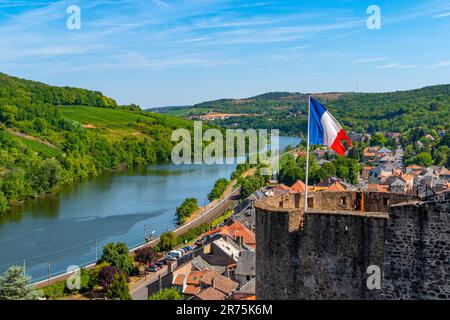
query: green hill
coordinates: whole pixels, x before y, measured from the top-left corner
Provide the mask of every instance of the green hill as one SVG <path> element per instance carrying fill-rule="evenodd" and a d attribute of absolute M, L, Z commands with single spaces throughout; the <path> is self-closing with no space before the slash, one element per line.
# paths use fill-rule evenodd
<path fill-rule="evenodd" d="M 383 93 L 323 93 L 313 95 L 324 103 L 345 128 L 360 132 L 396 131 L 405 132 L 411 128 L 441 129 L 448 128 L 450 116 L 450 85 L 437 85 L 414 90 Z M 152 109 L 153 111 L 170 115 L 189 117 L 201 114 L 214 113 L 253 114 L 253 117 L 234 117 L 227 119 L 214 121 L 220 125 L 244 128 L 277 128 L 286 134 L 301 134 L 306 132 L 307 116 L 306 109 L 307 95 L 299 93 L 273 92 L 245 99 L 224 99 L 202 103 L 188 107 L 176 107 Z"/>
<path fill-rule="evenodd" d="M 98 92 L 75 88 L 50 86 L 45 84 L 17 78 L 0 73 L 0 213 L 6 211 L 8 207 L 30 197 L 34 197 L 53 192 L 63 186 L 107 171 L 140 164 L 168 161 L 173 145 L 170 139 L 173 129 L 182 128 L 193 130 L 192 122 L 179 118 L 151 113 L 143 112 L 136 106 L 118 106 L 114 100 Z"/>

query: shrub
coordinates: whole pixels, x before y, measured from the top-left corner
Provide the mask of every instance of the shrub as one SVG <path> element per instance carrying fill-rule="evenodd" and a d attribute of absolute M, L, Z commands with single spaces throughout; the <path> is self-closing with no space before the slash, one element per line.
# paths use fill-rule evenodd
<path fill-rule="evenodd" d="M 108 292 L 110 286 L 113 282 L 114 281 L 114 277 L 118 272 L 119 274 L 119 269 L 113 266 L 106 266 L 101 269 L 101 270 L 99 274 L 99 283 L 102 287 L 105 292 Z"/>
<path fill-rule="evenodd" d="M 178 223 L 180 224 L 184 223 L 186 217 L 188 217 L 192 215 L 198 208 L 198 200 L 195 198 L 188 198 L 178 207 L 177 207 L 176 211 L 178 218 Z"/>
<path fill-rule="evenodd" d="M 176 238 L 173 232 L 165 232 L 160 236 L 159 249 L 162 251 L 168 251 L 173 249 L 174 246 L 175 248 L 176 242 Z"/>
<path fill-rule="evenodd" d="M 219 198 L 225 192 L 227 188 L 230 183 L 226 178 L 222 178 L 217 180 L 211 192 L 211 193 L 208 194 L 208 198 L 211 202 L 212 201 Z"/>
<path fill-rule="evenodd" d="M 182 294 L 175 288 L 166 288 L 156 293 L 148 298 L 148 300 L 184 300 L 184 298 Z"/>
<path fill-rule="evenodd" d="M 128 300 L 132 300 L 131 296 L 129 292 L 129 288 L 127 282 L 126 276 L 122 273 L 118 273 L 114 274 L 112 283 L 110 285 L 107 292 L 107 297 L 111 299 Z"/>
<path fill-rule="evenodd" d="M 150 246 L 146 246 L 135 251 L 135 261 L 141 262 L 144 263 L 148 263 L 152 261 L 155 256 L 155 251 Z"/>

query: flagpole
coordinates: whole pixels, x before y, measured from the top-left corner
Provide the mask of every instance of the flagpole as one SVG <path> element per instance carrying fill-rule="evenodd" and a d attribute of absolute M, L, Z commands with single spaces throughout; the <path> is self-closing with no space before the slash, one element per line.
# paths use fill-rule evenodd
<path fill-rule="evenodd" d="M 304 211 L 306 214 L 308 207 L 308 201 L 307 203 L 308 197 L 308 193 L 309 163 L 309 157 L 310 139 L 309 135 L 310 129 L 310 112 L 311 100 L 311 96 L 312 95 L 308 94 L 308 117 L 307 124 L 308 122 L 307 129 L 307 149 L 306 160 L 305 181 L 305 192 L 304 207 Z"/>

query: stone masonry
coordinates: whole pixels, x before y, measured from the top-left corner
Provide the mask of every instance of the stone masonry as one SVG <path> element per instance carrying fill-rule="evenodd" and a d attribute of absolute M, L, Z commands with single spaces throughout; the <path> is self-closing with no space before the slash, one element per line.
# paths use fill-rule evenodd
<path fill-rule="evenodd" d="M 449 199 L 436 202 L 419 202 L 409 196 L 398 194 L 367 192 L 316 192 L 308 198 L 308 214 L 303 213 L 304 198 L 298 194 L 264 199 L 256 202 L 256 229 L 257 247 L 256 294 L 258 299 L 417 299 L 428 298 L 449 299 L 449 259 Z M 367 286 L 367 268 L 373 265 L 379 266 L 382 270 L 382 290 L 369 290 Z"/>

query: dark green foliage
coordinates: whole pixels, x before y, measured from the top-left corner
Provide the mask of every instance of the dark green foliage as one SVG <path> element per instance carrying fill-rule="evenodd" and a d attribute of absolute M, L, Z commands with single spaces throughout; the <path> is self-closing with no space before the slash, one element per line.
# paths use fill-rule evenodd
<path fill-rule="evenodd" d="M 132 260 L 129 255 L 129 251 L 127 247 L 124 243 L 119 242 L 118 244 L 110 243 L 104 246 L 103 250 L 103 254 L 98 263 L 102 263 L 105 262 L 114 267 L 127 274 L 130 272 L 133 267 Z"/>
<path fill-rule="evenodd" d="M 266 183 L 266 178 L 258 173 L 254 175 L 249 177 L 244 178 L 240 178 L 239 177 L 238 182 L 241 186 L 241 199 L 245 199 L 248 197 L 257 190 L 263 187 Z"/>
<path fill-rule="evenodd" d="M 225 191 L 230 183 L 226 178 L 221 178 L 216 181 L 211 193 L 208 194 L 208 198 L 211 202 L 212 201 L 219 198 Z"/>
<path fill-rule="evenodd" d="M 199 207 L 198 206 L 198 200 L 195 198 L 188 198 L 184 200 L 184 201 L 176 210 L 179 225 L 184 223 L 186 218 L 191 216 Z"/>
<path fill-rule="evenodd" d="M 129 288 L 127 282 L 126 276 L 122 273 L 118 273 L 114 274 L 112 283 L 110 285 L 107 291 L 107 297 L 111 299 L 122 300 L 132 300 L 131 296 L 129 292 Z"/>
<path fill-rule="evenodd" d="M 176 128 L 185 128 L 192 131 L 192 123 L 178 118 L 137 111 L 137 106 L 118 107 L 114 100 L 104 96 L 100 93 L 82 89 L 53 87 L 0 74 L 0 213 L 6 211 L 9 206 L 17 204 L 27 198 L 34 197 L 57 191 L 64 186 L 99 174 L 103 172 L 142 164 L 168 161 L 172 147 L 171 136 L 172 130 Z M 81 125 L 92 122 L 99 128 L 87 129 Z"/>
<path fill-rule="evenodd" d="M 2 275 L 0 277 L 0 300 L 35 300 L 42 296 L 42 292 L 38 290 L 32 285 L 30 283 L 31 278 L 24 275 L 23 267 L 19 266 L 12 266 Z"/>
<path fill-rule="evenodd" d="M 176 245 L 184 244 L 185 243 L 193 240 L 200 235 L 208 231 L 209 229 L 209 223 L 205 223 L 201 225 L 184 233 L 176 238 Z"/>

